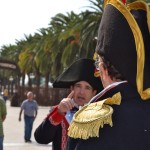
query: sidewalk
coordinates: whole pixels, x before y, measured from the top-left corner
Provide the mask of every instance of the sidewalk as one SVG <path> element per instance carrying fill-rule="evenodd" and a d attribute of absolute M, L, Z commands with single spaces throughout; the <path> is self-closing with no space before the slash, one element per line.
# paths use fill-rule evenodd
<path fill-rule="evenodd" d="M 4 150 L 39 150 L 52 150 L 51 143 L 48 145 L 41 145 L 37 143 L 36 142 L 33 135 L 35 129 L 42 121 L 48 113 L 50 108 L 51 107 L 44 107 L 40 106 L 38 111 L 38 115 L 35 121 L 33 126 L 32 137 L 31 136 L 32 143 L 25 143 L 24 140 L 24 126 L 23 113 L 22 116 L 22 120 L 20 123 L 18 120 L 19 113 L 20 111 L 20 107 L 14 107 L 10 106 L 10 102 L 8 100 L 7 103 L 7 115 L 6 119 L 4 123 L 4 135 L 5 133 L 4 142 Z"/>

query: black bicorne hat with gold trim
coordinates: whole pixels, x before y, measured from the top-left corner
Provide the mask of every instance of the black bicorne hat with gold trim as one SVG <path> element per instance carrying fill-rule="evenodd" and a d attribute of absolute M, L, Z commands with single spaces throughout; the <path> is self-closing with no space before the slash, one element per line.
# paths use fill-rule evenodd
<path fill-rule="evenodd" d="M 55 88 L 69 88 L 77 82 L 81 81 L 85 81 L 89 83 L 93 88 L 99 92 L 99 91 L 103 89 L 102 84 L 100 78 L 101 77 L 96 77 L 95 72 L 94 60 L 85 58 L 84 58 L 76 61 L 67 69 L 54 81 L 53 86 Z"/>
<path fill-rule="evenodd" d="M 146 3 L 139 1 L 126 5 L 125 5 L 119 0 L 105 0 L 105 7 L 100 25 L 98 33 L 98 39 L 96 49 L 97 53 L 104 56 L 107 60 L 111 62 L 118 71 L 122 74 L 125 79 L 129 81 L 130 84 L 137 88 L 138 91 L 142 98 L 146 99 L 150 98 L 150 78 L 149 80 L 150 74 L 150 14 L 149 9 Z"/>

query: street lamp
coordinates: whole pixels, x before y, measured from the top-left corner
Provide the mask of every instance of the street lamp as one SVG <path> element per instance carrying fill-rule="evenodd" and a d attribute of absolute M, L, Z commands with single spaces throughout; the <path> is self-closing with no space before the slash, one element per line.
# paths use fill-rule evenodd
<path fill-rule="evenodd" d="M 11 96 L 13 93 L 13 77 L 11 76 L 10 75 L 9 80 L 11 83 Z"/>
<path fill-rule="evenodd" d="M 31 85 L 32 87 L 33 81 L 35 77 L 34 73 L 30 73 Z"/>

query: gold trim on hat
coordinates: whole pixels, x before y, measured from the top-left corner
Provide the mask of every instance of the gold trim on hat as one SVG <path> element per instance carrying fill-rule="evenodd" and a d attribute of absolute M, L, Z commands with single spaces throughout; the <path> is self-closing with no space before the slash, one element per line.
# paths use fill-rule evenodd
<path fill-rule="evenodd" d="M 148 4 L 142 1 L 137 1 L 132 3 L 131 3 L 127 5 L 127 8 L 129 11 L 134 9 L 135 10 L 142 9 L 146 11 L 147 15 L 147 22 L 149 31 L 150 33 L 150 10 L 148 5 L 146 5 Z"/>
<path fill-rule="evenodd" d="M 148 6 L 145 2 L 141 1 L 137 1 L 132 3 L 131 3 L 127 5 L 127 8 L 130 12 L 132 10 L 136 10 L 140 9 L 146 11 L 147 15 L 147 22 L 149 31 L 150 33 L 150 11 Z M 150 97 L 150 88 L 147 89 L 143 91 L 142 89 L 142 92 L 140 94 L 143 100 L 149 99 Z"/>
<path fill-rule="evenodd" d="M 140 29 L 136 21 L 130 12 L 130 10 L 133 6 L 135 7 L 136 5 L 136 9 L 142 9 L 147 10 L 147 12 L 148 26 L 150 31 L 150 14 L 149 9 L 146 3 L 142 2 L 134 2 L 134 4 L 128 4 L 127 6 L 122 3 L 121 1 L 117 0 L 106 0 L 104 6 L 108 5 L 108 4 L 112 5 L 122 13 L 122 14 L 126 19 L 131 29 L 135 40 L 135 44 L 137 53 L 137 74 L 136 79 L 137 89 L 142 98 L 142 99 L 146 100 L 146 99 L 150 98 L 150 88 L 143 91 L 143 80 L 145 56 L 144 44 L 142 34 Z"/>

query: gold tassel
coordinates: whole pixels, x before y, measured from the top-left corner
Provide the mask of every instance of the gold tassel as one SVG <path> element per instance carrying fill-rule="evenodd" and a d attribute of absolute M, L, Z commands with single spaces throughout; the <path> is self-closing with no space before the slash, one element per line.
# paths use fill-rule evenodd
<path fill-rule="evenodd" d="M 108 125 L 112 126 L 112 121 L 111 117 L 112 119 L 111 115 L 109 116 L 108 116 L 104 119 L 103 120 L 99 119 L 96 120 L 88 123 L 82 124 L 79 123 L 79 124 L 76 122 L 72 122 L 70 127 L 69 128 L 68 136 L 73 137 L 71 138 L 76 138 L 85 139 L 85 140 L 91 137 L 99 137 L 99 129 L 102 128 L 103 128 L 104 124 L 110 124 Z"/>
<path fill-rule="evenodd" d="M 68 129 L 68 136 L 76 139 L 77 138 L 83 139 L 85 140 L 91 137 L 99 137 L 99 132 L 101 127 L 102 129 L 105 124 L 111 125 L 110 126 L 112 127 L 113 125 L 112 120 L 113 108 L 110 106 L 103 103 L 114 104 L 115 104 L 119 105 L 121 102 L 121 97 L 120 93 L 116 93 L 112 98 L 110 98 L 97 102 L 86 105 L 76 113 L 75 114 L 71 123 Z"/>

